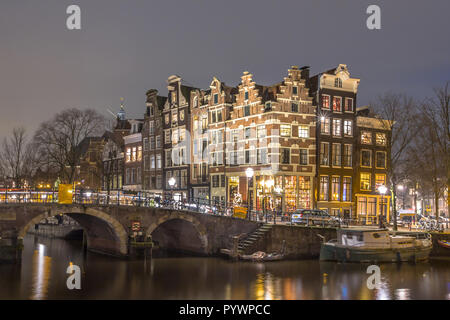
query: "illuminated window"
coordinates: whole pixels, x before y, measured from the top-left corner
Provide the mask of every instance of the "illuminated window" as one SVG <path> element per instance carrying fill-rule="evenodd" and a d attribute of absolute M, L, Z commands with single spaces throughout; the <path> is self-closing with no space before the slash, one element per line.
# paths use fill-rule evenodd
<path fill-rule="evenodd" d="M 328 95 L 322 95 L 322 108 L 324 108 L 329 109 L 330 107 L 330 96 Z"/>
<path fill-rule="evenodd" d="M 179 134 L 179 141 L 184 141 L 185 139 L 185 131 L 187 131 L 183 128 L 181 128 Z"/>
<path fill-rule="evenodd" d="M 337 177 L 333 176 L 332 179 L 332 200 L 337 201 L 339 201 L 340 197 L 340 177 Z"/>
<path fill-rule="evenodd" d="M 352 120 L 344 120 L 344 135 L 348 136 L 352 136 Z"/>
<path fill-rule="evenodd" d="M 363 190 L 367 191 L 371 190 L 371 174 L 369 173 L 361 173 L 360 176 L 360 186 L 361 190 Z"/>
<path fill-rule="evenodd" d="M 342 80 L 339 78 L 335 78 L 335 87 L 342 88 Z"/>
<path fill-rule="evenodd" d="M 377 189 L 382 185 L 386 185 L 386 175 L 384 174 L 375 174 L 375 188 Z"/>
<path fill-rule="evenodd" d="M 180 112 L 180 121 L 184 121 L 185 116 L 185 112 L 186 111 L 182 110 Z"/>
<path fill-rule="evenodd" d="M 309 138 L 309 126 L 301 125 L 298 128 L 298 136 L 301 138 Z"/>
<path fill-rule="evenodd" d="M 266 136 L 266 130 L 265 126 L 258 126 L 257 129 L 257 138 L 265 138 Z"/>
<path fill-rule="evenodd" d="M 379 145 L 385 146 L 386 144 L 386 134 L 382 133 L 376 133 L 376 144 Z"/>
<path fill-rule="evenodd" d="M 345 201 L 351 201 L 351 194 L 352 188 L 351 181 L 351 177 L 344 177 L 343 180 L 343 191 L 342 200 Z"/>
<path fill-rule="evenodd" d="M 376 151 L 376 167 L 379 168 L 386 168 L 386 153 L 382 151 L 378 151 L 377 153 Z"/>
<path fill-rule="evenodd" d="M 132 149 L 132 153 L 131 160 L 132 162 L 136 161 L 136 147 L 133 147 Z"/>
<path fill-rule="evenodd" d="M 326 117 L 321 117 L 320 120 L 320 125 L 321 133 L 324 134 L 330 134 L 330 119 Z"/>
<path fill-rule="evenodd" d="M 364 144 L 372 144 L 372 133 L 367 131 L 363 131 L 361 134 L 361 143 Z"/>
<path fill-rule="evenodd" d="M 176 125 L 178 121 L 178 113 L 176 109 L 174 110 L 172 110 L 172 124 L 175 124 Z"/>
<path fill-rule="evenodd" d="M 371 150 L 361 150 L 361 166 L 364 167 L 371 167 L 371 154 L 372 154 Z"/>
<path fill-rule="evenodd" d="M 289 125 L 280 125 L 280 135 L 284 137 L 290 137 L 291 135 L 291 126 Z"/>
<path fill-rule="evenodd" d="M 328 176 L 320 176 L 320 185 L 319 200 L 326 201 L 328 201 L 329 180 Z"/>
<path fill-rule="evenodd" d="M 333 136 L 341 136 L 341 119 L 333 119 Z"/>
<path fill-rule="evenodd" d="M 170 115 L 168 112 L 165 116 L 165 123 L 168 124 L 169 124 L 170 120 Z"/>
<path fill-rule="evenodd" d="M 340 97 L 333 97 L 333 111 L 335 111 L 340 112 L 341 110 L 341 104 L 342 98 Z"/>
<path fill-rule="evenodd" d="M 169 130 L 165 130 L 165 143 L 167 144 L 171 142 L 171 135 L 170 128 Z"/>
<path fill-rule="evenodd" d="M 142 161 L 142 146 L 139 146 L 137 150 L 137 161 Z"/>
<path fill-rule="evenodd" d="M 126 162 L 130 162 L 131 160 L 131 148 L 127 148 L 126 155 Z"/>

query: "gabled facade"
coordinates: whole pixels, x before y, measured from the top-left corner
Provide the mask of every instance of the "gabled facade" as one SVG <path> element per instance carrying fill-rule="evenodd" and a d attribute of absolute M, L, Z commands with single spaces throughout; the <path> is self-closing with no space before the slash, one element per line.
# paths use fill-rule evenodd
<path fill-rule="evenodd" d="M 163 109 L 164 153 L 164 163 L 163 168 L 164 178 L 164 184 L 163 189 L 165 194 L 172 195 L 176 200 L 186 199 L 192 196 L 189 180 L 190 174 L 190 166 L 188 162 L 190 158 L 190 125 L 191 107 L 190 100 L 191 92 L 194 88 L 183 85 L 180 77 L 174 75 L 168 78 L 168 98 Z M 172 176 L 175 180 L 175 184 L 173 187 L 168 184 Z"/>
<path fill-rule="evenodd" d="M 124 137 L 125 161 L 125 180 L 123 185 L 123 189 L 129 191 L 137 192 L 142 190 L 142 154 L 143 150 L 142 141 L 142 134 L 143 120 L 139 119 L 133 119 L 129 120 L 131 127 L 129 134 Z"/>
<path fill-rule="evenodd" d="M 309 78 L 308 85 L 314 98 L 314 102 L 317 106 L 317 117 L 316 146 L 318 159 L 316 180 L 317 186 L 316 199 L 316 208 L 325 210 L 332 215 L 340 215 L 344 217 L 355 217 L 355 207 L 353 196 L 353 192 L 356 181 L 354 182 L 355 160 L 353 156 L 355 151 L 356 109 L 357 90 L 360 80 L 351 77 L 346 65 L 340 64 L 335 68 Z M 310 72 L 306 67 L 303 72 L 306 76 Z"/>
<path fill-rule="evenodd" d="M 163 169 L 164 157 L 163 140 L 164 136 L 162 111 L 166 102 L 167 97 L 158 96 L 158 90 L 152 89 L 147 92 L 146 109 L 142 131 L 143 156 L 142 167 L 142 182 L 143 190 L 150 196 L 162 196 L 163 192 Z"/>

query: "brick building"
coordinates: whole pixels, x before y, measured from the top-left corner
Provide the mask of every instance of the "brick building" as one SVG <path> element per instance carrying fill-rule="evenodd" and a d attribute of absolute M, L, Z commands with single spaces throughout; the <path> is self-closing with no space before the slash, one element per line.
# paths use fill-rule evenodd
<path fill-rule="evenodd" d="M 131 119 L 133 120 L 128 120 L 131 126 L 129 134 L 124 136 L 125 162 L 124 166 L 125 174 L 125 180 L 123 186 L 124 190 L 137 192 L 142 190 L 142 154 L 143 150 L 142 143 L 142 134 L 143 120 L 139 119 Z"/>

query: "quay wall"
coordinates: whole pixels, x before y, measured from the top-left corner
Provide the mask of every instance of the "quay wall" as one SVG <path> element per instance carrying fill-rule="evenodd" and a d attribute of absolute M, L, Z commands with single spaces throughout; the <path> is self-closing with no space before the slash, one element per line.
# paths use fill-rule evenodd
<path fill-rule="evenodd" d="M 37 224 L 37 228 L 30 228 L 27 233 L 50 238 L 70 238 L 75 232 L 82 231 L 82 229 L 80 226 L 72 225 L 62 225 L 42 224 Z"/>

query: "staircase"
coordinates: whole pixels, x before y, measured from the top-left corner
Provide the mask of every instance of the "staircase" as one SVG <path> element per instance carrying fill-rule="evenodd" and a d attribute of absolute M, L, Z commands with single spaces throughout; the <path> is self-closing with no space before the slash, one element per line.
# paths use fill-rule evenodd
<path fill-rule="evenodd" d="M 247 236 L 240 239 L 239 238 L 238 247 L 238 254 L 244 254 L 248 253 L 247 250 L 251 249 L 259 240 L 265 236 L 267 232 L 271 230 L 273 225 L 269 224 L 263 224 L 262 226 L 258 228 Z M 254 252 L 249 253 L 250 254 Z"/>

